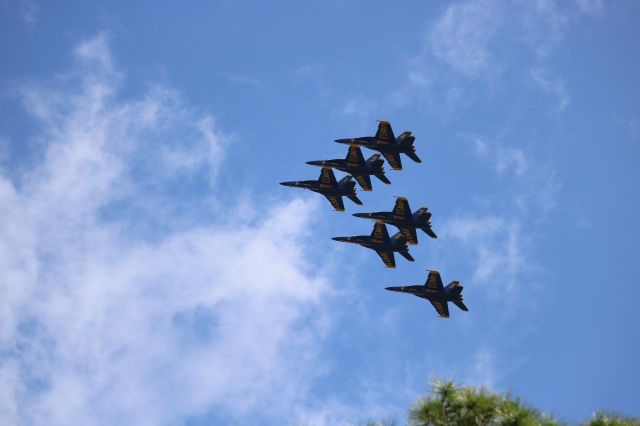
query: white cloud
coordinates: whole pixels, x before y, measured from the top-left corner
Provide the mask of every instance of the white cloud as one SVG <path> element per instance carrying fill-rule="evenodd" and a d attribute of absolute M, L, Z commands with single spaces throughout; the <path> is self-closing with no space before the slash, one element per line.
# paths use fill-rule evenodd
<path fill-rule="evenodd" d="M 489 389 L 495 389 L 497 377 L 495 361 L 496 362 L 494 353 L 486 347 L 478 350 L 475 354 L 470 370 L 464 378 L 465 385 L 469 385 L 483 387 Z"/>
<path fill-rule="evenodd" d="M 502 145 L 498 142 L 485 140 L 477 136 L 472 136 L 470 139 L 476 154 L 482 161 L 489 163 L 499 176 L 510 171 L 511 171 L 517 176 L 521 176 L 527 172 L 528 168 L 528 161 L 522 149 Z"/>
<path fill-rule="evenodd" d="M 352 98 L 347 100 L 342 106 L 341 114 L 348 116 L 350 115 L 363 116 L 370 115 L 372 108 L 370 103 L 363 100 L 359 98 Z"/>
<path fill-rule="evenodd" d="M 637 118 L 626 118 L 618 116 L 614 116 L 615 121 L 620 125 L 622 125 L 628 134 L 629 138 L 634 141 L 638 140 L 640 135 L 640 120 Z"/>
<path fill-rule="evenodd" d="M 450 4 L 430 25 L 426 33 L 424 50 L 406 61 L 407 70 L 404 79 L 392 93 L 389 104 L 396 106 L 404 106 L 415 100 L 423 102 L 448 120 L 481 101 L 491 100 L 499 91 L 516 90 L 523 84 L 523 75 L 528 79 L 531 71 L 542 68 L 563 38 L 570 20 L 567 15 L 551 0 L 504 2 L 496 0 L 466 0 Z M 547 84 L 543 90 L 552 91 L 556 96 L 556 109 L 563 110 L 567 105 L 570 97 L 561 79 L 553 76 L 541 76 Z"/>
<path fill-rule="evenodd" d="M 494 58 L 491 53 L 490 45 L 497 33 L 502 17 L 502 8 L 501 3 L 490 0 L 474 0 L 450 5 L 440 18 L 435 22 L 428 35 L 428 43 L 434 56 L 450 65 L 453 69 L 467 77 L 472 78 L 487 77 L 488 73 L 495 70 Z"/>
<path fill-rule="evenodd" d="M 570 102 L 570 97 L 563 81 L 558 78 L 548 77 L 545 72 L 538 68 L 531 70 L 530 75 L 531 78 L 536 85 L 545 92 L 551 94 L 555 99 L 555 104 L 553 109 L 555 113 L 561 113 L 566 109 Z"/>
<path fill-rule="evenodd" d="M 243 85 L 252 87 L 256 89 L 259 89 L 263 87 L 263 84 L 258 80 L 254 78 L 241 75 L 232 74 L 224 73 L 219 73 L 219 75 L 235 83 Z"/>
<path fill-rule="evenodd" d="M 543 0 L 506 3 L 494 0 L 468 0 L 450 5 L 429 30 L 427 38 L 429 47 L 434 57 L 448 64 L 451 68 L 467 78 L 495 81 L 495 75 L 500 75 L 505 67 L 516 65 L 509 63 L 512 59 L 504 54 L 508 48 L 517 49 L 524 43 L 534 55 L 532 61 L 548 55 L 563 37 L 568 19 L 556 6 L 553 0 Z"/>
<path fill-rule="evenodd" d="M 569 19 L 557 6 L 555 0 L 538 0 L 534 1 L 523 1 L 517 4 L 518 16 L 517 21 L 519 30 L 522 34 L 524 41 L 526 42 L 537 59 L 543 59 L 551 54 L 564 36 Z"/>
<path fill-rule="evenodd" d="M 597 15 L 601 14 L 604 6 L 603 0 L 575 0 L 581 12 L 588 15 Z"/>
<path fill-rule="evenodd" d="M 12 5 L 16 7 L 20 17 L 27 26 L 32 27 L 37 23 L 40 12 L 40 6 L 36 1 L 32 0 L 19 0 Z M 5 4 L 5 7 L 11 5 Z"/>
<path fill-rule="evenodd" d="M 473 281 L 484 285 L 492 291 L 493 297 L 516 291 L 518 280 L 527 270 L 525 247 L 526 243 L 522 233 L 522 227 L 518 220 L 495 215 L 458 215 L 443 223 L 441 234 L 463 250 L 471 253 L 468 259 L 472 259 L 474 272 Z"/>
<path fill-rule="evenodd" d="M 224 218 L 223 225 L 209 220 L 197 200 L 214 196 L 212 184 L 228 141 L 210 116 L 192 111 L 175 91 L 156 86 L 140 99 L 125 98 L 119 90 L 123 76 L 116 68 L 104 35 L 84 42 L 75 50 L 76 70 L 62 79 L 45 86 L 33 84 L 24 90 L 25 104 L 39 124 L 37 132 L 44 151 L 41 159 L 20 176 L 0 177 L 0 376 L 0 424 L 172 424 L 213 409 L 234 419 L 256 410 L 264 416 L 284 414 L 303 403 L 310 381 L 321 371 L 315 352 L 327 325 L 320 297 L 330 288 L 327 280 L 306 261 L 305 229 L 317 202 L 296 201 L 264 207 L 264 217 L 254 224 Z M 195 200 L 175 189 L 186 187 L 200 193 Z"/>

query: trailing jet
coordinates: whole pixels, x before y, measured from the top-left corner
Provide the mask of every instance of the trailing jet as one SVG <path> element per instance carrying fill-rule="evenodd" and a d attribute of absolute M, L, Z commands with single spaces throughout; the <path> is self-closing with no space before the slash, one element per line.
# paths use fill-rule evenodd
<path fill-rule="evenodd" d="M 365 161 L 360 148 L 356 145 L 350 145 L 346 159 L 336 159 L 321 161 L 309 161 L 307 164 L 318 166 L 335 168 L 344 172 L 351 174 L 358 182 L 364 191 L 372 191 L 370 175 L 374 175 L 383 182 L 387 184 L 391 183 L 384 174 L 384 160 L 380 159 L 380 154 L 375 154 Z"/>
<path fill-rule="evenodd" d="M 431 227 L 431 214 L 426 207 L 422 207 L 412 214 L 408 201 L 405 197 L 395 197 L 397 198 L 393 212 L 354 213 L 353 216 L 370 219 L 383 222 L 397 227 L 404 236 L 408 243 L 414 245 L 418 243 L 416 231 L 417 228 L 421 229 L 432 238 L 438 238 Z"/>
<path fill-rule="evenodd" d="M 405 154 L 415 162 L 420 163 L 421 161 L 415 152 L 415 148 L 414 144 L 415 138 L 410 130 L 403 133 L 396 139 L 394 135 L 389 121 L 379 121 L 378 129 L 376 135 L 372 137 L 370 136 L 347 139 L 339 139 L 335 142 L 352 145 L 354 144 L 378 151 L 383 155 L 394 170 L 402 170 L 402 165 L 400 157 L 401 152 Z"/>
<path fill-rule="evenodd" d="M 390 238 L 385 224 L 381 222 L 376 222 L 373 231 L 370 236 L 335 237 L 331 238 L 336 241 L 358 244 L 376 251 L 388 268 L 395 268 L 395 261 L 394 252 L 398 252 L 406 259 L 413 262 L 414 260 L 408 251 L 407 244 L 403 235 L 399 232 Z"/>
<path fill-rule="evenodd" d="M 451 301 L 463 311 L 468 311 L 468 308 L 464 305 L 462 295 L 463 286 L 459 285 L 459 281 L 453 281 L 444 288 L 439 272 L 435 271 L 430 271 L 425 285 L 415 285 L 396 287 L 386 287 L 387 290 L 412 294 L 418 297 L 429 300 L 436 310 L 441 318 L 449 318 L 448 302 Z"/>
<path fill-rule="evenodd" d="M 346 196 L 355 203 L 359 205 L 364 204 L 356 197 L 355 183 L 350 175 L 346 176 L 338 182 L 331 168 L 323 167 L 318 180 L 293 181 L 280 183 L 281 185 L 306 189 L 322 194 L 328 199 L 336 211 L 344 211 L 344 206 L 342 196 Z"/>

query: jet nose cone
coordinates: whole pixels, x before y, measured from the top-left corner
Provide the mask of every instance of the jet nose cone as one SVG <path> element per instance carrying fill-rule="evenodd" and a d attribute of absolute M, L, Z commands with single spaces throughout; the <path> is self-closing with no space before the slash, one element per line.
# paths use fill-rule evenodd
<path fill-rule="evenodd" d="M 367 218 L 368 216 L 368 214 L 366 213 L 354 213 L 353 216 L 361 218 Z"/>
<path fill-rule="evenodd" d="M 287 186 L 295 186 L 296 182 L 289 181 L 287 182 L 280 182 L 280 185 Z"/>
<path fill-rule="evenodd" d="M 322 166 L 324 163 L 324 161 L 319 161 L 313 160 L 315 161 L 310 161 L 306 162 L 306 164 L 318 166 Z"/>
<path fill-rule="evenodd" d="M 332 240 L 342 242 L 347 242 L 349 240 L 348 237 L 332 237 Z"/>
<path fill-rule="evenodd" d="M 355 140 L 352 138 L 348 139 L 339 139 L 335 140 L 335 142 L 345 144 L 349 144 L 353 142 Z"/>
<path fill-rule="evenodd" d="M 400 288 L 402 287 L 387 287 L 384 289 L 391 291 L 400 291 Z"/>

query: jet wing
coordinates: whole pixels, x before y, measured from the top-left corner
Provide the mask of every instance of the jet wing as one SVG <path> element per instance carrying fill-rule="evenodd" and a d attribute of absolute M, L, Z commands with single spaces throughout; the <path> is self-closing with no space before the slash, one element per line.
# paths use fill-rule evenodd
<path fill-rule="evenodd" d="M 443 285 L 439 272 L 435 271 L 430 271 L 426 282 L 425 285 L 427 288 L 433 291 L 442 292 L 443 290 Z"/>
<path fill-rule="evenodd" d="M 370 177 L 369 175 L 353 175 L 354 177 L 357 181 L 364 191 L 371 191 L 372 187 Z"/>
<path fill-rule="evenodd" d="M 405 218 L 409 218 L 411 214 L 411 210 L 408 201 L 405 197 L 397 197 L 395 205 L 393 211 L 394 216 L 399 216 Z"/>
<path fill-rule="evenodd" d="M 395 142 L 395 137 L 392 130 L 390 123 L 387 121 L 380 121 L 379 123 L 377 132 L 375 136 L 380 144 L 389 144 Z"/>
<path fill-rule="evenodd" d="M 341 196 L 333 195 L 325 195 L 325 196 L 330 202 L 336 211 L 345 211 L 344 207 L 343 200 Z"/>
<path fill-rule="evenodd" d="M 371 235 L 371 239 L 375 241 L 380 242 L 388 241 L 389 239 L 389 235 L 386 227 L 384 223 L 379 221 L 375 223 L 374 228 Z"/>
<path fill-rule="evenodd" d="M 333 187 L 337 186 L 337 182 L 334 174 L 331 168 L 325 167 L 323 167 L 320 174 L 319 181 L 322 185 L 326 185 L 332 187 Z"/>
<path fill-rule="evenodd" d="M 437 301 L 429 300 L 434 307 L 438 313 L 440 317 L 447 318 L 449 317 L 448 303 L 445 301 Z"/>
<path fill-rule="evenodd" d="M 416 229 L 414 228 L 399 228 L 402 234 L 409 244 L 415 245 L 418 244 Z"/>
<path fill-rule="evenodd" d="M 376 253 L 380 256 L 387 268 L 396 268 L 395 259 L 393 252 L 382 251 L 380 250 L 376 250 Z"/>
<path fill-rule="evenodd" d="M 392 169 L 397 170 L 402 170 L 402 166 L 400 157 L 399 153 L 384 153 L 383 151 L 382 155 L 383 154 L 389 164 L 391 165 Z"/>
<path fill-rule="evenodd" d="M 350 145 L 346 159 L 348 163 L 352 163 L 357 164 L 359 165 L 364 164 L 364 158 L 360 149 L 359 146 L 355 145 Z"/>

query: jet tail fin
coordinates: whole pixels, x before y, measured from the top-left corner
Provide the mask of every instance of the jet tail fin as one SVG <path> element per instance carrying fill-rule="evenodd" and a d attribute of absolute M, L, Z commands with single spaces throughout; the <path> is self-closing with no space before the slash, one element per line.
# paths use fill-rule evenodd
<path fill-rule="evenodd" d="M 427 220 L 429 220 L 432 214 L 429 212 L 427 207 L 421 207 L 413 213 L 413 217 L 420 219 L 424 217 Z"/>
<path fill-rule="evenodd" d="M 400 251 L 399 253 L 406 259 L 409 261 L 413 262 L 414 260 L 414 259 L 410 254 L 408 251 Z"/>
<path fill-rule="evenodd" d="M 462 292 L 463 286 L 458 285 L 461 283 L 458 281 L 453 281 L 447 285 L 446 288 L 448 290 L 453 293 L 458 294 L 459 294 Z"/>
<path fill-rule="evenodd" d="M 347 197 L 356 204 L 359 205 L 363 205 L 362 201 L 355 195 L 348 195 Z"/>
<path fill-rule="evenodd" d="M 348 175 L 344 177 L 339 181 L 340 186 L 348 182 L 351 182 L 352 178 L 352 176 L 350 175 Z"/>
<path fill-rule="evenodd" d="M 384 174 L 375 174 L 374 176 L 376 177 L 384 183 L 387 184 L 391 184 L 391 183 L 388 179 Z"/>
<path fill-rule="evenodd" d="M 412 131 L 406 131 L 399 135 L 397 139 L 397 140 L 404 143 L 405 143 L 411 140 L 408 138 L 412 136 Z"/>
<path fill-rule="evenodd" d="M 380 154 L 374 154 L 366 160 L 366 164 L 370 164 L 375 162 L 379 160 L 381 156 Z"/>
<path fill-rule="evenodd" d="M 462 310 L 465 311 L 469 311 L 469 310 L 466 306 L 462 301 L 454 301 L 452 302 Z"/>

